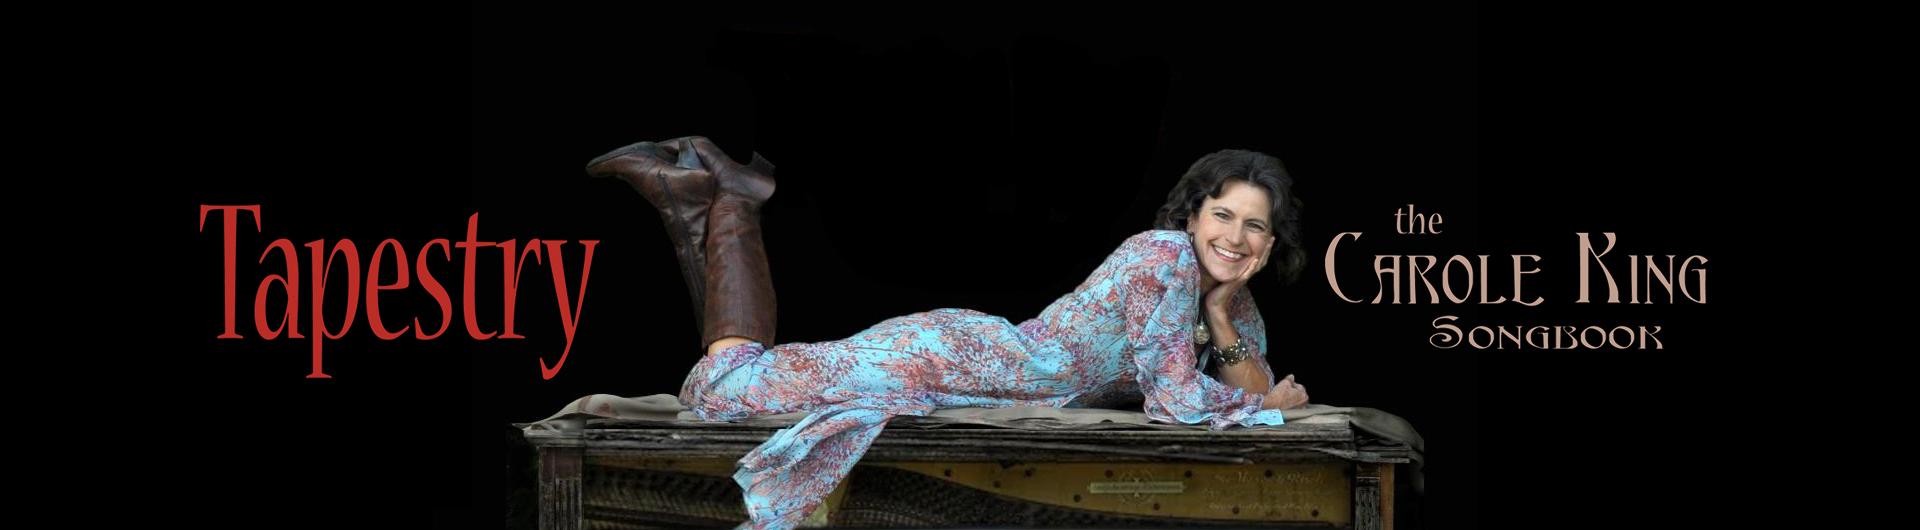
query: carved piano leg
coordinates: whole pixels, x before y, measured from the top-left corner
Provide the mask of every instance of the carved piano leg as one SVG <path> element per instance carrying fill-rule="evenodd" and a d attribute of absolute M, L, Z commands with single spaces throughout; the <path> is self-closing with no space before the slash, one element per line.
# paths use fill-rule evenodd
<path fill-rule="evenodd" d="M 1393 530 L 1393 464 L 1356 463 L 1353 487 L 1353 529 L 1358 530 Z"/>
<path fill-rule="evenodd" d="M 539 490 L 539 526 L 541 530 L 578 530 L 583 528 L 582 453 L 580 447 L 551 446 L 540 449 Z"/>

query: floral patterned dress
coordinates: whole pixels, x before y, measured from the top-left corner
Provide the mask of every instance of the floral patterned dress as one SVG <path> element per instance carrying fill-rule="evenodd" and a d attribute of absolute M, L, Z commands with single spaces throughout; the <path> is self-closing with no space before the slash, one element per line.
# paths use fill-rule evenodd
<path fill-rule="evenodd" d="M 1280 410 L 1260 410 L 1265 396 L 1223 384 L 1197 371 L 1192 329 L 1199 316 L 1200 273 L 1190 234 L 1179 230 L 1151 230 L 1129 237 L 1079 287 L 1050 304 L 1039 316 L 1015 325 L 1005 319 L 969 309 L 944 308 L 888 319 L 843 340 L 766 346 L 752 341 L 707 356 L 689 373 L 678 398 L 704 421 L 731 421 L 765 415 L 810 411 L 799 423 L 778 432 L 738 462 L 734 479 L 743 488 L 752 528 L 793 528 L 844 479 L 890 418 L 899 415 L 924 415 L 938 408 L 1036 406 L 1057 407 L 1106 407 L 1137 402 L 1150 419 L 1164 423 L 1207 424 L 1212 430 L 1284 423 Z M 1274 377 L 1265 360 L 1265 325 L 1244 288 L 1229 307 L 1237 333 L 1259 354 L 1252 358 L 1271 386 Z"/>

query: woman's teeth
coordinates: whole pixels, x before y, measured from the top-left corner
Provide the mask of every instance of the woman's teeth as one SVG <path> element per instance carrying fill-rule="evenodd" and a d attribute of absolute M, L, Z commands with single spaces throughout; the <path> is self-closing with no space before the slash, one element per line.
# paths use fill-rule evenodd
<path fill-rule="evenodd" d="M 1216 246 L 1211 247 L 1216 254 L 1216 255 L 1229 262 L 1236 262 L 1243 258 L 1245 255 L 1227 251 Z"/>

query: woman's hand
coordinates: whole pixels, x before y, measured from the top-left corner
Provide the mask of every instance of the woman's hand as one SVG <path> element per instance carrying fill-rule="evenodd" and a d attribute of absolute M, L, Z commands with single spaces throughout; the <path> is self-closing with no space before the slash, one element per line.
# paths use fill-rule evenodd
<path fill-rule="evenodd" d="M 1218 316 L 1224 316 L 1229 305 L 1236 293 L 1245 286 L 1249 279 L 1264 268 L 1272 249 L 1273 245 L 1268 243 L 1264 252 L 1254 261 L 1248 263 L 1239 275 L 1231 281 L 1220 283 L 1206 294 L 1203 307 L 1212 314 Z"/>
<path fill-rule="evenodd" d="M 1308 395 L 1303 385 L 1295 383 L 1293 374 L 1289 374 L 1272 387 L 1266 396 L 1261 409 L 1291 409 L 1304 407 L 1308 402 Z"/>

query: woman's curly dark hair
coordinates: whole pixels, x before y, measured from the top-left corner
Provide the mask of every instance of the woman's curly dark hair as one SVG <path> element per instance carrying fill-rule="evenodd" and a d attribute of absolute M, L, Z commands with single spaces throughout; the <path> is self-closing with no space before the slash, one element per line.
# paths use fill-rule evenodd
<path fill-rule="evenodd" d="M 1154 229 L 1185 230 L 1187 221 L 1193 212 L 1198 210 L 1206 197 L 1218 198 L 1229 180 L 1239 180 L 1265 189 L 1271 201 L 1270 224 L 1276 247 L 1272 250 L 1270 265 L 1277 273 L 1284 284 L 1294 282 L 1306 264 L 1299 219 L 1302 204 L 1291 188 L 1293 181 L 1278 158 L 1254 151 L 1228 149 L 1209 154 L 1196 161 L 1169 193 L 1166 202 L 1158 209 Z"/>

